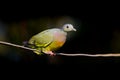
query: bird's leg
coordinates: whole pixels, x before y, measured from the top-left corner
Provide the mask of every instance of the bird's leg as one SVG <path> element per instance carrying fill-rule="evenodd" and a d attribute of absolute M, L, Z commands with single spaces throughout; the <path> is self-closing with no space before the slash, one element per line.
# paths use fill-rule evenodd
<path fill-rule="evenodd" d="M 45 48 L 44 48 L 42 48 L 42 52 L 51 56 L 54 56 L 56 54 L 54 53 L 49 49 Z"/>
<path fill-rule="evenodd" d="M 42 52 L 51 56 L 54 56 L 56 54 L 51 51 L 44 51 Z"/>
<path fill-rule="evenodd" d="M 51 55 L 49 56 L 56 56 L 54 55 L 56 54 L 51 51 L 46 52 Z"/>

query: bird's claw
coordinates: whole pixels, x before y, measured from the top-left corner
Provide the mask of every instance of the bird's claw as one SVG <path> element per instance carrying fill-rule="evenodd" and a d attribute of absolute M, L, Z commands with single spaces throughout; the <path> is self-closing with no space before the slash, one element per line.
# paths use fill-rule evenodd
<path fill-rule="evenodd" d="M 56 54 L 51 51 L 49 51 L 45 52 L 45 53 L 51 56 L 55 56 Z"/>

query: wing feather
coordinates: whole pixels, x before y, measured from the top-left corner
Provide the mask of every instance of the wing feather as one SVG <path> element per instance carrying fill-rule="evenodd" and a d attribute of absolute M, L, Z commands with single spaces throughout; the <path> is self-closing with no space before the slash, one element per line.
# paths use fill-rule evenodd
<path fill-rule="evenodd" d="M 46 30 L 44 31 L 39 33 L 31 38 L 29 41 L 30 44 L 33 44 L 37 47 L 45 47 L 49 45 L 53 42 L 53 34 L 50 30 Z"/>

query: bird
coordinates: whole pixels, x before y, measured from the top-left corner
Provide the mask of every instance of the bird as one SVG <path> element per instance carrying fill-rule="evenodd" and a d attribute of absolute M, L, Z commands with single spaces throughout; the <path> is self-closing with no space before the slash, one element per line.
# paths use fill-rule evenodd
<path fill-rule="evenodd" d="M 35 35 L 29 39 L 28 43 L 30 48 L 36 49 L 33 51 L 33 52 L 39 55 L 43 53 L 51 55 L 56 55 L 56 53 L 52 52 L 58 50 L 60 48 L 65 44 L 67 37 L 67 33 L 72 31 L 76 31 L 76 30 L 73 26 L 72 24 L 65 24 L 61 27 L 63 28 L 54 28 L 45 30 Z"/>

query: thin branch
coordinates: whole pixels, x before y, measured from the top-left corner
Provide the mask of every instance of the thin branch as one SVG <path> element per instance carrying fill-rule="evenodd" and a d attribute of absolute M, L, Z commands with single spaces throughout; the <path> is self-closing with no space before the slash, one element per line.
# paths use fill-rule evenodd
<path fill-rule="evenodd" d="M 62 53 L 58 53 L 55 55 L 59 55 L 70 56 L 82 56 L 95 57 L 120 57 L 120 53 L 116 53 L 102 54 L 81 54 L 83 53 L 75 54 L 70 54 Z M 11 43 L 6 42 L 4 41 L 0 41 L 0 44 L 11 46 L 12 46 L 24 49 L 33 51 L 37 49 L 34 49 L 23 46 Z"/>
<path fill-rule="evenodd" d="M 78 53 L 74 54 L 68 54 L 62 53 L 58 53 L 58 55 L 71 56 L 82 56 L 95 57 L 120 57 L 120 53 L 115 53 L 103 54 L 84 54 L 80 53 L 76 54 Z"/>
<path fill-rule="evenodd" d="M 12 46 L 24 49 L 30 50 L 34 51 L 32 50 L 37 50 L 35 49 L 34 49 L 23 46 L 15 44 L 2 41 L 0 41 L 0 44 L 11 46 Z"/>

